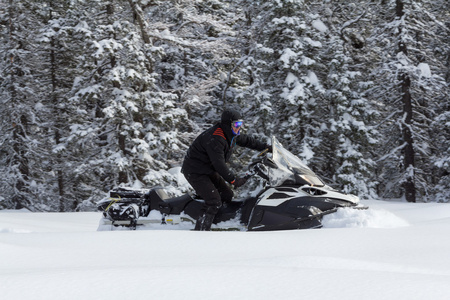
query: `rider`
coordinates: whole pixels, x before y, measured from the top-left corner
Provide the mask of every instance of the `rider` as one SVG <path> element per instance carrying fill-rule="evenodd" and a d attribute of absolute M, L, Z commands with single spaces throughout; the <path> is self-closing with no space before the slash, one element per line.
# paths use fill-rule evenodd
<path fill-rule="evenodd" d="M 226 164 L 229 160 L 236 145 L 260 151 L 267 149 L 271 150 L 271 146 L 265 143 L 259 141 L 245 134 L 241 133 L 243 122 L 240 112 L 233 109 L 226 109 L 222 114 L 221 121 L 198 136 L 194 141 L 188 150 L 183 163 L 182 172 L 187 180 L 197 193 L 205 202 L 204 208 L 195 225 L 195 230 L 209 231 L 214 218 L 223 203 L 231 202 L 234 193 L 226 183 L 227 182 L 238 188 L 247 182 L 247 178 L 237 176 L 230 170 Z"/>

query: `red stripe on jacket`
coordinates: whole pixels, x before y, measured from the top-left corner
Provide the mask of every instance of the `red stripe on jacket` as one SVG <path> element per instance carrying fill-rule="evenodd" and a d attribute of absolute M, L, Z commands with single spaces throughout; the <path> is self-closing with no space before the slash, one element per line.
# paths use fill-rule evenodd
<path fill-rule="evenodd" d="M 226 138 L 222 129 L 221 128 L 217 128 L 213 134 L 214 135 L 220 136 L 224 138 L 226 141 Z"/>

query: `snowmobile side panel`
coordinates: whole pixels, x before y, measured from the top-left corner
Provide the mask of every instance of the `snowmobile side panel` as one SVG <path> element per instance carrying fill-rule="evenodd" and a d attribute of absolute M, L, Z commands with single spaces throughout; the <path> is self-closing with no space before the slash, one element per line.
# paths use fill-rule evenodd
<path fill-rule="evenodd" d="M 313 204 L 321 203 L 317 198 L 305 196 L 287 200 L 277 206 L 271 206 L 257 205 L 254 209 L 247 227 L 249 231 L 256 230 L 277 230 L 300 229 L 321 227 L 321 222 L 322 212 L 330 210 L 336 207 L 332 204 L 324 204 L 321 209 Z"/>
<path fill-rule="evenodd" d="M 191 201 L 185 206 L 184 213 L 192 218 L 192 219 L 197 220 L 199 217 L 203 212 L 203 203 L 199 201 L 192 199 L 192 201 Z"/>
<path fill-rule="evenodd" d="M 245 200 L 243 204 L 240 212 L 241 214 L 241 223 L 247 225 L 249 222 L 250 217 L 254 207 L 259 198 L 257 197 L 253 197 L 246 200 Z"/>
<path fill-rule="evenodd" d="M 243 202 L 231 202 L 229 203 L 224 203 L 219 209 L 219 210 L 214 219 L 213 222 L 215 224 L 225 221 L 231 220 L 235 218 L 240 211 L 244 204 Z"/>
<path fill-rule="evenodd" d="M 271 207 L 269 210 L 265 210 L 261 207 L 258 207 L 252 216 L 252 218 L 248 226 L 248 231 L 260 231 L 283 230 L 303 229 L 312 228 L 319 228 L 322 226 L 321 222 L 322 216 L 321 214 L 315 215 L 313 211 L 308 208 L 303 208 L 302 216 L 295 217 L 287 215 L 282 212 L 277 211 L 273 211 Z"/>

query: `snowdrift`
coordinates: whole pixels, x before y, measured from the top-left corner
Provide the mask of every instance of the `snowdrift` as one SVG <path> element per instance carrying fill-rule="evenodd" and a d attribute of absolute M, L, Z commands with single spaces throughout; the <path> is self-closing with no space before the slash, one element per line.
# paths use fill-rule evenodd
<path fill-rule="evenodd" d="M 161 225 L 151 230 L 97 232 L 99 213 L 32 213 L 0 210 L 0 294 L 3 300 L 34 299 L 173 299 L 377 299 L 448 299 L 450 292 L 450 240 L 450 204 L 415 204 L 396 202 L 362 201 L 371 208 L 365 211 L 343 210 L 326 218 L 322 229 L 269 232 L 197 232 Z"/>

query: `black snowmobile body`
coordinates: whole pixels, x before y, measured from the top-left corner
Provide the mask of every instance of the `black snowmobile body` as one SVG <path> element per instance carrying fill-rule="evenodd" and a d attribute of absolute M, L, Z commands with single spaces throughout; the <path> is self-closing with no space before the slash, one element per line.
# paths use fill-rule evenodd
<path fill-rule="evenodd" d="M 213 222 L 215 224 L 231 220 L 237 221 L 240 225 L 240 230 L 257 231 L 321 228 L 322 216 L 336 212 L 338 208 L 348 207 L 357 208 L 367 208 L 359 204 L 358 197 L 339 192 L 324 184 L 321 179 L 295 156 L 284 148 L 274 137 L 272 158 L 266 156 L 258 159 L 249 166 L 250 175 L 257 175 L 263 179 L 265 186 L 256 196 L 240 201 L 235 201 L 222 205 Z M 99 226 L 108 226 L 112 229 L 119 226 L 134 229 L 138 226 L 151 223 L 170 224 L 177 224 L 183 222 L 190 222 L 193 227 L 203 208 L 203 201 L 189 194 L 173 198 L 169 198 L 163 188 L 156 187 L 151 189 L 143 189 L 137 190 L 125 188 L 118 188 L 110 191 L 110 197 L 99 202 L 98 209 L 103 212 L 103 218 Z"/>

